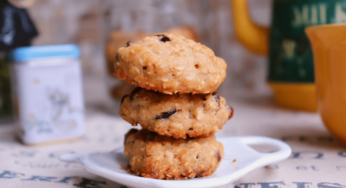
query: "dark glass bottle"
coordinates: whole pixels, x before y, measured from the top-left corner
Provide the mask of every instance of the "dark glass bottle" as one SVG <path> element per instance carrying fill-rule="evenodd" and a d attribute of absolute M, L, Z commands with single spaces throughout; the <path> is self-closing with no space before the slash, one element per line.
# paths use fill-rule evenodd
<path fill-rule="evenodd" d="M 11 50 L 15 48 L 25 46 L 29 46 L 33 38 L 37 36 L 38 34 L 37 30 L 28 13 L 25 9 L 19 8 L 14 6 L 6 1 L 0 1 L 0 119 L 5 119 L 9 118 L 13 114 L 12 107 L 11 93 L 10 80 L 10 74 L 8 65 L 6 59 L 6 53 Z"/>

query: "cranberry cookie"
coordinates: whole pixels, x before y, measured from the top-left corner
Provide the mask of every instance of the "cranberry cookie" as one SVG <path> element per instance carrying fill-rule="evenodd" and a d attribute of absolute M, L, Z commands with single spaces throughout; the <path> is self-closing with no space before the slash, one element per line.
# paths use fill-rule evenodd
<path fill-rule="evenodd" d="M 182 36 L 168 33 L 163 33 L 150 36 L 134 43 L 128 42 L 126 46 L 118 49 L 116 56 L 115 71 L 115 75 L 121 79 L 133 84 L 149 90 L 154 90 L 162 93 L 169 94 L 177 93 L 206 94 L 214 92 L 226 77 L 226 70 L 227 66 L 225 62 L 222 58 L 216 57 L 213 51 L 207 47 L 199 43 L 194 42 L 193 40 L 187 39 Z"/>
<path fill-rule="evenodd" d="M 149 178 L 162 179 L 185 179 L 212 175 L 219 165 L 224 156 L 224 149 L 222 144 L 215 139 L 214 135 L 202 138 L 175 139 L 171 137 L 160 136 L 156 133 L 143 129 L 142 130 L 132 129 L 125 135 L 125 145 L 124 152 L 129 161 L 131 170 L 138 175 Z"/>
<path fill-rule="evenodd" d="M 132 93 L 123 97 L 119 112 L 119 113 L 124 120 L 134 125 L 140 124 L 142 128 L 158 133 L 159 135 L 172 136 L 175 138 L 180 138 L 206 136 L 210 135 L 222 129 L 225 122 L 233 116 L 233 109 L 227 104 L 225 99 L 216 93 L 210 94 L 199 94 L 195 95 L 185 94 L 177 94 L 169 95 L 143 89 L 138 87 L 132 91 Z"/>

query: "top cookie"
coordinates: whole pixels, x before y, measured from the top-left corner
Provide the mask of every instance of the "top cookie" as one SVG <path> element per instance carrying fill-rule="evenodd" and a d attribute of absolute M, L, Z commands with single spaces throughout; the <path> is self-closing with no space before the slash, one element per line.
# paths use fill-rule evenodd
<path fill-rule="evenodd" d="M 115 74 L 121 79 L 133 84 L 149 90 L 152 90 L 167 94 L 180 93 L 204 94 L 211 93 L 216 90 L 226 77 L 226 70 L 227 66 L 225 62 L 222 58 L 216 57 L 212 50 L 205 46 L 192 40 L 184 38 L 183 36 L 165 33 L 149 36 L 141 40 L 134 43 L 128 42 L 126 46 L 119 48 L 116 55 Z"/>

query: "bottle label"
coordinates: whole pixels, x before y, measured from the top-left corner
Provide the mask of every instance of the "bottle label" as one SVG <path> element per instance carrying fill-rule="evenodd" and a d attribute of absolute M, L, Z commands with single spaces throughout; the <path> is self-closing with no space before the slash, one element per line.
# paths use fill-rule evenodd
<path fill-rule="evenodd" d="M 346 0 L 274 0 L 273 4 L 272 23 L 269 46 L 270 50 L 269 59 L 269 69 L 268 82 L 275 82 L 306 83 L 314 83 L 314 72 L 313 55 L 310 43 L 305 33 L 305 28 L 310 26 L 337 23 L 346 23 Z"/>

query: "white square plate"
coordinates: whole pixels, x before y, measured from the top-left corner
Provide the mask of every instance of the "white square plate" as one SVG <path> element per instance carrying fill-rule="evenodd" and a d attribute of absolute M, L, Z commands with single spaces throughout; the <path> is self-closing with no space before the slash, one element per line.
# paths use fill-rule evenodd
<path fill-rule="evenodd" d="M 60 161 L 79 163 L 83 165 L 85 170 L 96 175 L 103 177 L 124 185 L 132 187 L 187 187 L 191 188 L 204 187 L 212 187 L 219 186 L 234 182 L 247 174 L 254 169 L 283 160 L 290 156 L 291 152 L 291 148 L 285 143 L 275 139 L 264 137 L 229 137 L 216 139 L 223 144 L 225 151 L 225 156 L 220 165 L 213 175 L 208 177 L 183 180 L 160 180 L 140 177 L 129 173 L 123 168 L 129 163 L 123 152 L 124 148 L 122 147 L 108 153 L 80 154 L 68 154 L 60 157 Z M 270 153 L 259 153 L 248 145 L 267 145 L 276 148 L 277 151 Z"/>

